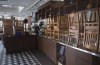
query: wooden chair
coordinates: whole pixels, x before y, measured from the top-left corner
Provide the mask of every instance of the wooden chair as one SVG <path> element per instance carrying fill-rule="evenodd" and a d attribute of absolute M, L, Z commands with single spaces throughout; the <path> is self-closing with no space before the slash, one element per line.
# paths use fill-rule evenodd
<path fill-rule="evenodd" d="M 65 36 L 68 35 L 69 30 L 69 26 L 68 19 L 67 15 L 64 16 L 60 16 L 59 27 L 59 40 L 64 43 L 66 43 L 68 44 L 67 38 L 69 38 Z M 65 37 L 66 37 L 66 38 L 65 39 Z M 65 41 L 66 41 L 67 42 L 65 42 Z"/>
<path fill-rule="evenodd" d="M 98 10 L 97 9 L 94 9 L 90 10 L 84 12 L 85 14 L 85 19 L 86 17 L 85 21 L 84 25 L 85 24 L 84 30 L 85 28 L 84 37 L 84 42 L 83 46 L 88 49 L 92 51 L 97 51 L 98 39 L 99 26 L 98 15 Z"/>
<path fill-rule="evenodd" d="M 60 19 L 59 16 L 56 16 L 55 18 L 54 16 L 53 27 L 54 25 L 53 30 L 53 37 L 55 40 L 59 40 L 59 23 Z"/>
<path fill-rule="evenodd" d="M 73 13 L 75 12 L 72 13 L 68 15 L 69 27 L 69 43 L 70 45 L 74 45 L 77 46 L 78 42 L 79 38 L 78 40 L 79 36 L 79 24 L 78 17 L 78 13 Z"/>
<path fill-rule="evenodd" d="M 79 28 L 79 36 L 78 47 L 82 48 L 83 44 L 84 34 L 84 15 L 83 17 L 84 12 L 82 11 L 80 12 L 78 12 L 78 16 Z"/>

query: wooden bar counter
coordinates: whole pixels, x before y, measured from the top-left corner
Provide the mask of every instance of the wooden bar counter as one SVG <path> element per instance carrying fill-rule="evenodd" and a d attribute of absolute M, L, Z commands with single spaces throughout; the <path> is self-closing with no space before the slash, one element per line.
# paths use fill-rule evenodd
<path fill-rule="evenodd" d="M 65 65 L 100 65 L 100 55 L 95 53 L 90 52 L 82 49 L 71 46 L 66 44 L 55 41 L 55 40 L 42 37 L 37 37 L 37 41 L 39 41 L 37 43 L 38 49 L 42 52 L 52 61 L 53 61 L 56 65 L 58 61 L 56 60 L 58 60 L 57 57 L 57 51 L 58 47 L 57 49 L 57 44 L 60 44 L 65 46 L 65 54 L 66 58 L 65 56 L 66 60 L 67 61 L 63 64 Z"/>
<path fill-rule="evenodd" d="M 24 35 L 26 36 L 13 37 L 3 37 L 4 46 L 5 46 L 7 53 L 13 53 L 18 52 L 31 51 L 35 49 L 36 49 L 36 36 L 34 35 Z"/>

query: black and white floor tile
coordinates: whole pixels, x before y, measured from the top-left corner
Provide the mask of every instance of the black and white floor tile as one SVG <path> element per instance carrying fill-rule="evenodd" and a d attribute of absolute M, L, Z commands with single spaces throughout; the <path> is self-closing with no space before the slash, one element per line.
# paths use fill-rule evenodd
<path fill-rule="evenodd" d="M 42 65 L 40 63 L 34 56 L 31 52 L 23 52 L 19 53 L 16 53 L 5 55 L 3 59 L 2 58 L 3 62 L 2 60 L 2 65 Z"/>

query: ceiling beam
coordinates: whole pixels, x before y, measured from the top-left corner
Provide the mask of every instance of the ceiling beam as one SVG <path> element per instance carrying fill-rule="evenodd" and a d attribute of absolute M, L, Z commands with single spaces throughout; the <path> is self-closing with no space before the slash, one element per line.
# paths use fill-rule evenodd
<path fill-rule="evenodd" d="M 42 0 L 35 0 L 37 1 L 26 10 L 27 11 L 28 11 L 37 4 Z"/>

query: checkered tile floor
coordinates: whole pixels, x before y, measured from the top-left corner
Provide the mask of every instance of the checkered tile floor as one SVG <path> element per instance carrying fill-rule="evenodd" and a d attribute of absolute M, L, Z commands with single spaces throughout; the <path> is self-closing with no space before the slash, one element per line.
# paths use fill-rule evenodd
<path fill-rule="evenodd" d="M 2 58 L 3 62 L 2 60 L 2 65 L 42 65 L 40 63 L 34 56 L 31 52 L 23 52 L 19 53 L 16 53 L 5 55 L 3 59 Z"/>

